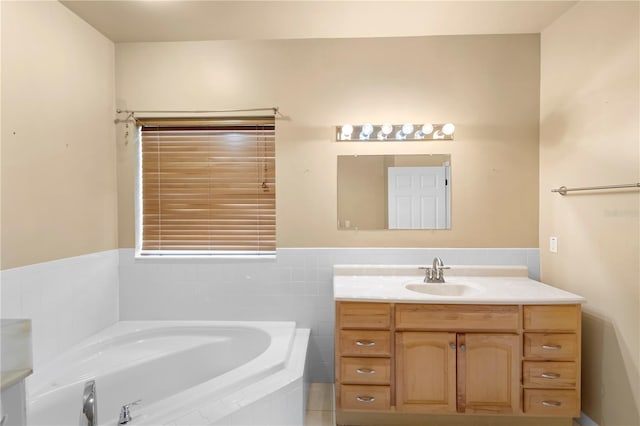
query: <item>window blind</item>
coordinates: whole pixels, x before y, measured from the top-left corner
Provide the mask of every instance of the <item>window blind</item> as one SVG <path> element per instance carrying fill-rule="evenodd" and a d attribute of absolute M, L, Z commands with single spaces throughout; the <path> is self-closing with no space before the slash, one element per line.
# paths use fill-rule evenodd
<path fill-rule="evenodd" d="M 141 129 L 141 232 L 140 254 L 228 254 L 233 255 L 274 254 L 276 223 L 275 216 L 275 126 L 273 117 L 239 119 L 138 119 Z"/>

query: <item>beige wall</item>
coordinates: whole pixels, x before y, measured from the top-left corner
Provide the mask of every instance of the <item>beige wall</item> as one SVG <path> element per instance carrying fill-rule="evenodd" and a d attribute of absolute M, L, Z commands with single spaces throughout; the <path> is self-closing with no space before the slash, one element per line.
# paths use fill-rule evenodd
<path fill-rule="evenodd" d="M 114 44 L 57 2 L 8 2 L 2 1 L 2 143 L 1 147 L 2 249 L 2 269 L 117 248 L 116 179 L 114 117 L 115 86 L 114 75 Z"/>
<path fill-rule="evenodd" d="M 630 426 L 640 424 L 640 222 L 639 218 L 640 194 L 636 190 L 583 193 L 564 196 L 550 193 L 550 189 L 563 185 L 574 187 L 640 182 L 640 165 L 639 2 L 580 2 L 544 31 L 541 37 L 540 227 L 541 277 L 543 281 L 582 295 L 587 299 L 583 320 L 583 411 L 600 425 Z M 549 236 L 558 236 L 558 254 L 548 252 Z"/>
<path fill-rule="evenodd" d="M 279 247 L 537 247 L 538 238 L 539 35 L 510 35 L 506 36 L 460 36 L 404 38 L 194 42 L 117 44 L 116 49 L 117 106 L 121 108 L 175 110 L 246 108 L 278 105 L 285 117 L 277 121 L 277 241 Z M 451 153 L 452 157 L 452 230 L 413 231 L 341 231 L 337 230 L 336 185 L 336 155 L 367 154 Z M 456 123 L 456 140 L 418 143 L 335 143 L 334 126 L 344 123 L 424 121 Z M 118 130 L 119 222 L 119 246 L 134 247 L 134 200 L 135 142 L 124 143 L 122 125 Z"/>

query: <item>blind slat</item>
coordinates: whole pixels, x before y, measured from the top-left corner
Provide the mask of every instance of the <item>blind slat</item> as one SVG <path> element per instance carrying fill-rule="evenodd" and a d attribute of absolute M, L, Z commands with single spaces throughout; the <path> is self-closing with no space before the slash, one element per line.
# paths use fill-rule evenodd
<path fill-rule="evenodd" d="M 241 121 L 236 118 L 226 123 L 207 119 L 195 123 L 189 119 L 142 119 L 142 238 L 141 249 L 145 252 L 160 253 L 164 251 L 179 252 L 271 252 L 275 250 L 275 196 L 275 135 L 273 118 Z"/>

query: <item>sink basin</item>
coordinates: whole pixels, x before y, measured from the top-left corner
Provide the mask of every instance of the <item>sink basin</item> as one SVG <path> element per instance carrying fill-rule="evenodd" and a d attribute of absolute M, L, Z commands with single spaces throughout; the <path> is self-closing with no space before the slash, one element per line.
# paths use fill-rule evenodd
<path fill-rule="evenodd" d="M 468 296 L 476 294 L 480 292 L 480 289 L 466 284 L 448 283 L 429 283 L 427 284 L 423 283 L 417 284 L 408 284 L 404 287 L 409 290 L 420 293 L 439 296 Z"/>

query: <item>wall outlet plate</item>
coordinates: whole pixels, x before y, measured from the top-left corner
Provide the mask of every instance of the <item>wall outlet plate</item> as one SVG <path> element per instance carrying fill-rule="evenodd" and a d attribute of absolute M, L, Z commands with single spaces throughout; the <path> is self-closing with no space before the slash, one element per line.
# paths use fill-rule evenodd
<path fill-rule="evenodd" d="M 549 242 L 549 251 L 553 253 L 557 253 L 558 252 L 558 248 L 557 243 L 558 245 L 558 241 L 557 237 L 550 237 Z"/>

